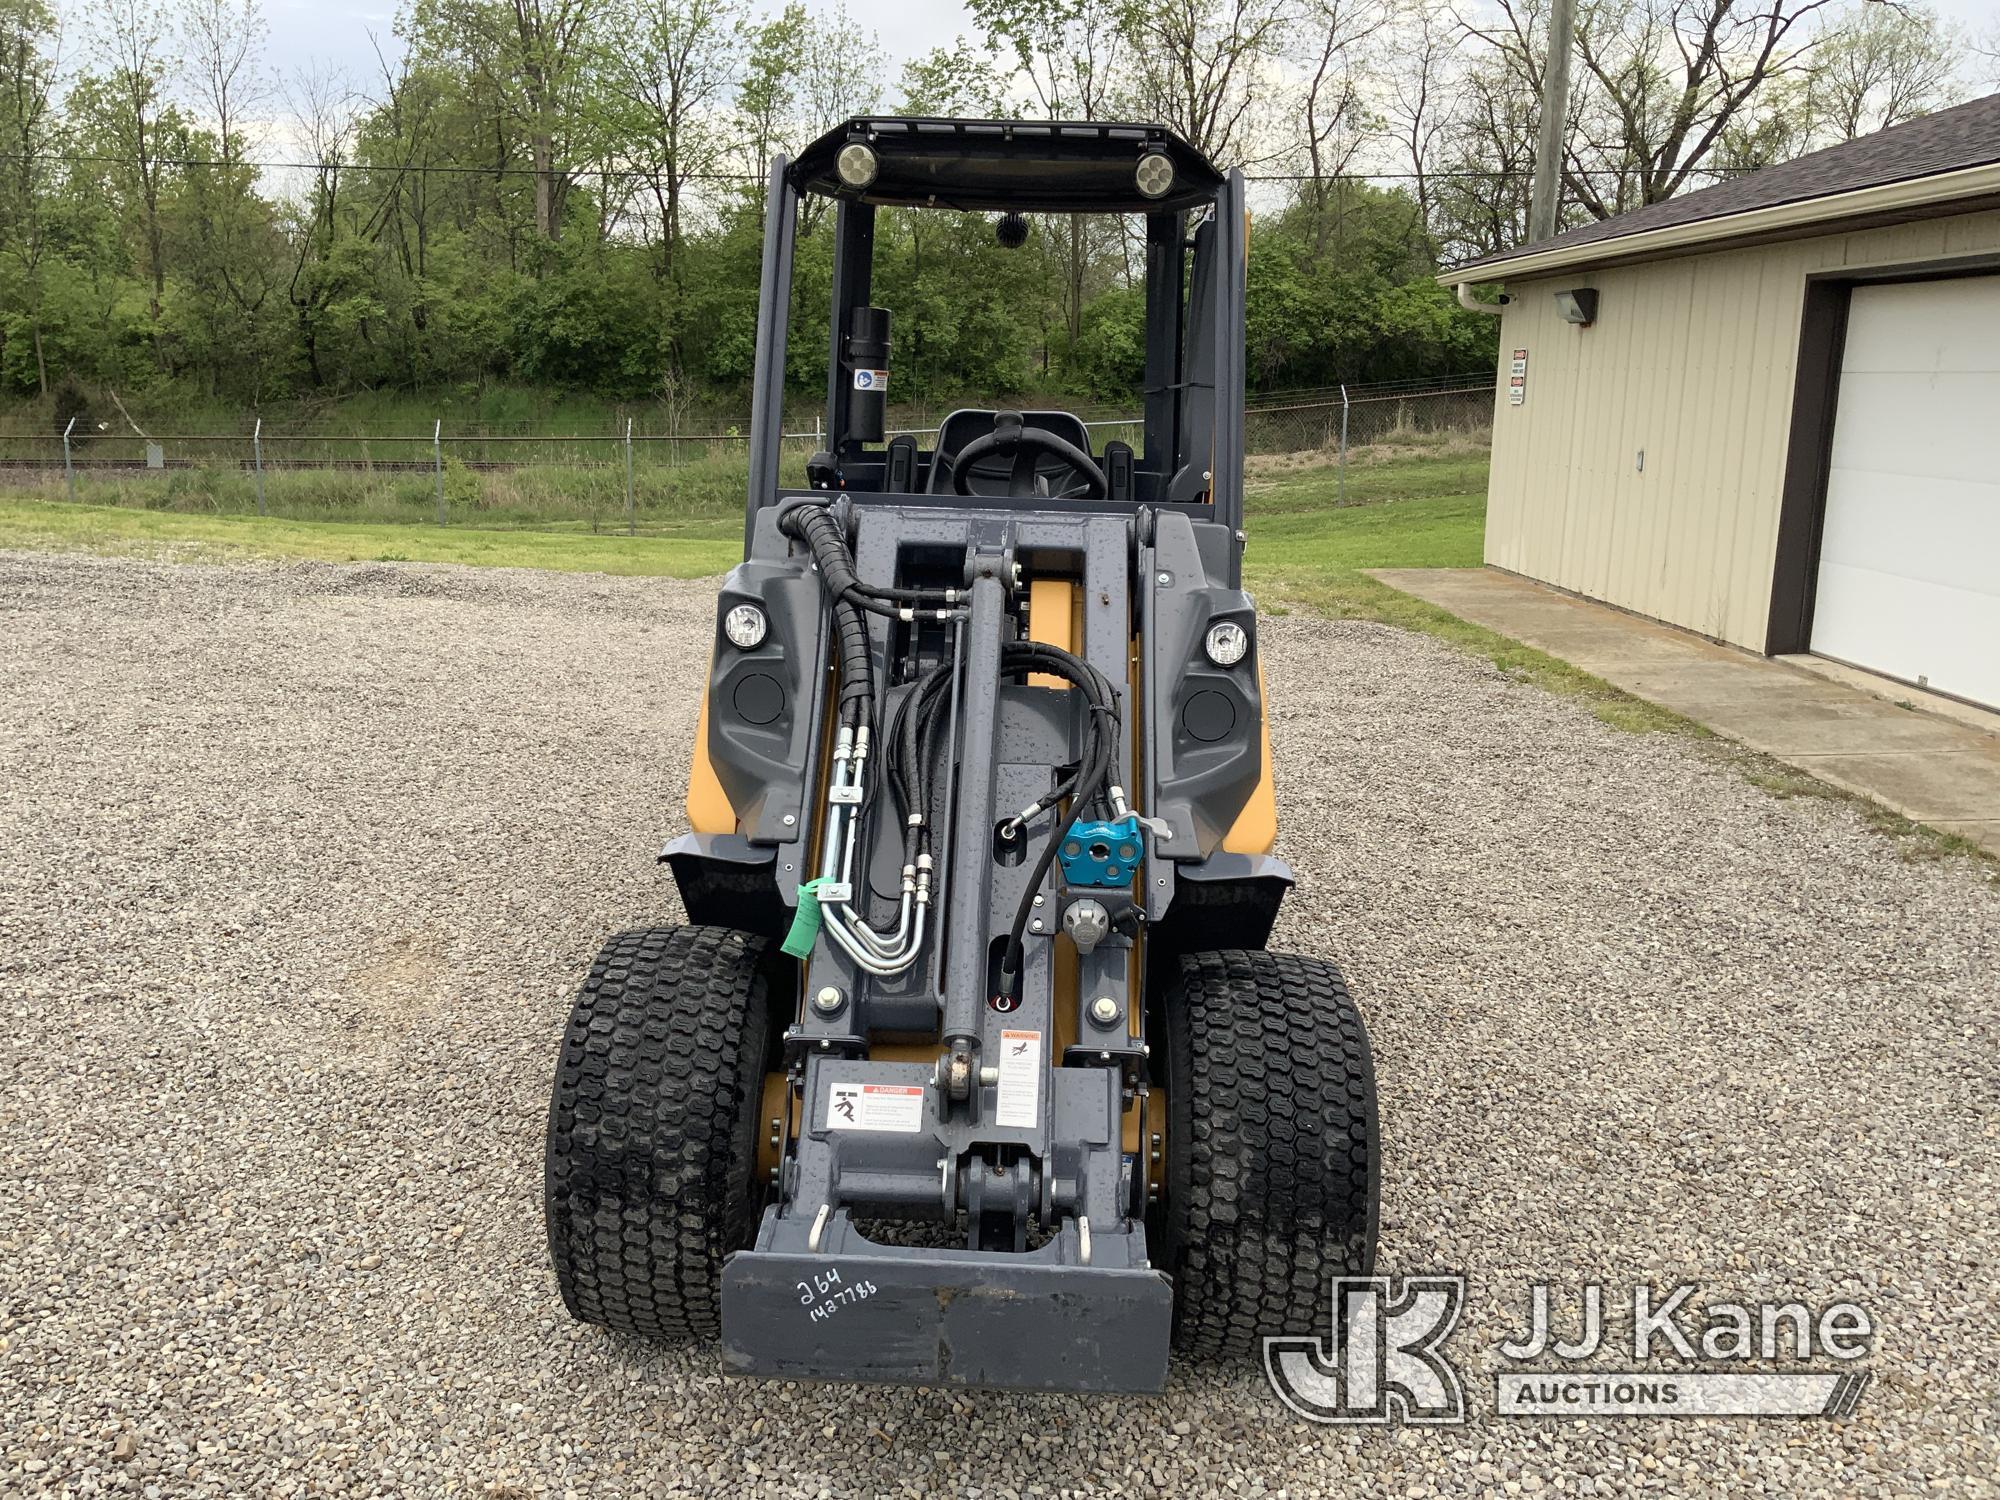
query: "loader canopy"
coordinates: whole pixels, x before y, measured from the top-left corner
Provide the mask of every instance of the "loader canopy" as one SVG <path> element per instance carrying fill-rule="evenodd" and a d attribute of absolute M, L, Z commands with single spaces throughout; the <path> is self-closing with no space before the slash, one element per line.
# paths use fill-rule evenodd
<path fill-rule="evenodd" d="M 1004 212 L 1153 214 L 1197 210 L 1212 203 L 1224 179 L 1205 158 L 1163 126 L 1090 122 L 995 121 L 880 117 L 854 119 L 825 134 L 803 151 L 789 173 L 798 190 L 877 205 L 930 206 L 969 211 Z M 854 142 L 866 145 L 877 157 L 873 179 L 857 187 L 840 176 L 839 153 Z M 1149 193 L 1141 190 L 1136 173 L 1141 157 L 1150 154 L 1165 155 L 1172 177 Z"/>
<path fill-rule="evenodd" d="M 793 256 L 802 194 L 819 195 L 836 203 L 825 448 L 807 466 L 809 488 L 872 495 L 938 497 L 939 503 L 1046 504 L 1051 498 L 1086 508 L 1174 507 L 1230 533 L 1240 529 L 1245 235 L 1242 177 L 1220 171 L 1167 128 L 1155 124 L 860 117 L 828 131 L 793 160 L 774 159 L 769 179 L 745 547 L 761 510 L 800 492 L 779 487 L 779 435 Z M 1014 214 L 1103 214 L 1143 220 L 1146 312 L 1142 426 L 1088 424 L 1066 411 L 966 408 L 948 415 L 935 431 L 898 431 L 887 418 L 895 377 L 895 330 L 871 297 L 876 213 L 880 206 L 993 215 L 1003 237 Z"/>

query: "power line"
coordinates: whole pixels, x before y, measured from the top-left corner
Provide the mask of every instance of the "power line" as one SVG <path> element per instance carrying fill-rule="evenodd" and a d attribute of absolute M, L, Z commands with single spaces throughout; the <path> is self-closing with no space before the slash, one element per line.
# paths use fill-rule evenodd
<path fill-rule="evenodd" d="M 404 175 L 470 176 L 479 178 L 560 176 L 586 178 L 652 180 L 667 174 L 657 169 L 565 165 L 546 168 L 370 161 L 281 161 L 161 156 L 150 159 L 150 166 L 186 169 L 233 169 L 307 171 L 355 171 Z M 1440 169 L 1429 171 L 1367 171 L 1316 175 L 1304 173 L 1245 173 L 1246 182 L 1279 183 L 1472 180 L 1495 181 L 1530 181 L 1532 172 L 1518 169 Z M 0 160 L 83 165 L 141 165 L 134 158 L 86 153 L 0 152 Z M 752 185 L 764 182 L 762 174 L 711 172 L 681 173 L 682 182 Z M 1706 167 L 1693 169 L 1693 176 L 1731 176 L 1756 169 L 1747 167 Z M 1587 176 L 1625 176 L 1618 169 L 1608 168 Z"/>
<path fill-rule="evenodd" d="M 650 178 L 662 174 L 638 168 L 604 168 L 570 165 L 545 168 L 366 161 L 282 161 L 158 156 L 149 159 L 151 167 L 319 171 L 361 171 L 406 174 L 429 174 L 495 177 L 557 175 L 591 177 Z M 73 165 L 141 165 L 135 158 L 85 153 L 38 153 L 0 152 L 0 160 L 46 162 Z M 682 173 L 682 181 L 762 183 L 762 175 L 742 173 Z"/>

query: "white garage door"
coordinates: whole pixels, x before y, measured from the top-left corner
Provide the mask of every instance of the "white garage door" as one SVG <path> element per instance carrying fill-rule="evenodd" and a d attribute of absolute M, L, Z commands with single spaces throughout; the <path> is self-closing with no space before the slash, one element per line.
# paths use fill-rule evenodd
<path fill-rule="evenodd" d="M 1811 640 L 1813 652 L 1992 707 L 2000 707 L 2000 275 L 1955 280 L 1859 287 L 1852 294 L 1833 440 Z"/>

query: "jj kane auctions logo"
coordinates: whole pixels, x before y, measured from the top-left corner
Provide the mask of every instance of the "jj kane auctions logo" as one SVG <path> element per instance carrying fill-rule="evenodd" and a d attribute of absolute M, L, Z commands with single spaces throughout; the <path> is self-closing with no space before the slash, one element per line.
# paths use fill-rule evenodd
<path fill-rule="evenodd" d="M 1557 1330 L 1548 1283 L 1531 1285 L 1524 1330 L 1497 1346 L 1502 1361 L 1536 1368 L 1502 1370 L 1494 1379 L 1495 1413 L 1515 1417 L 1646 1416 L 1741 1416 L 1844 1417 L 1855 1410 L 1870 1375 L 1852 1365 L 1870 1353 L 1874 1329 L 1866 1310 L 1851 1302 L 1832 1303 L 1816 1313 L 1802 1302 L 1711 1301 L 1697 1311 L 1690 1306 L 1698 1289 L 1687 1283 L 1663 1292 L 1642 1284 L 1625 1293 L 1629 1343 L 1615 1342 L 1607 1332 L 1605 1287 L 1585 1284 L 1573 1338 Z M 1333 1284 L 1328 1334 L 1266 1338 L 1265 1370 L 1275 1393 L 1296 1414 L 1316 1422 L 1378 1424 L 1397 1416 L 1411 1425 L 1452 1425 L 1466 1419 L 1465 1384 L 1443 1347 L 1456 1327 L 1465 1301 L 1466 1279 L 1456 1274 L 1407 1277 L 1339 1278 Z M 1838 1362 L 1834 1369 L 1782 1371 L 1759 1368 L 1777 1362 L 1804 1364 L 1824 1359 Z M 1619 1359 L 1627 1352 L 1638 1369 L 1601 1368 L 1597 1356 Z"/>

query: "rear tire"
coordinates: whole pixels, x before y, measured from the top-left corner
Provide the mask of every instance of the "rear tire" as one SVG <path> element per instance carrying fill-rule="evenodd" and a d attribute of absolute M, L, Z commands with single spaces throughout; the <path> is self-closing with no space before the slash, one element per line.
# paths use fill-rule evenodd
<path fill-rule="evenodd" d="M 1331 1277 L 1371 1274 L 1379 1212 L 1379 1140 L 1372 1061 L 1365 1030 L 1338 968 L 1324 960 L 1261 951 L 1227 950 L 1184 955 L 1164 997 L 1168 1063 L 1165 1203 L 1155 1219 L 1162 1267 L 1174 1278 L 1176 1348 L 1188 1354 L 1237 1357 L 1256 1353 L 1262 1336 L 1309 1333 L 1325 1327 Z"/>
<path fill-rule="evenodd" d="M 561 1048 L 549 1118 L 545 1184 L 549 1249 L 564 1303 L 575 1318 L 629 1333 L 668 1340 L 714 1337 L 718 1333 L 720 1277 L 725 1258 L 754 1239 L 765 1187 L 757 1178 L 755 1136 L 774 999 L 784 982 L 767 939 L 721 927 L 681 927 L 624 931 L 605 943 L 575 1003 Z"/>

